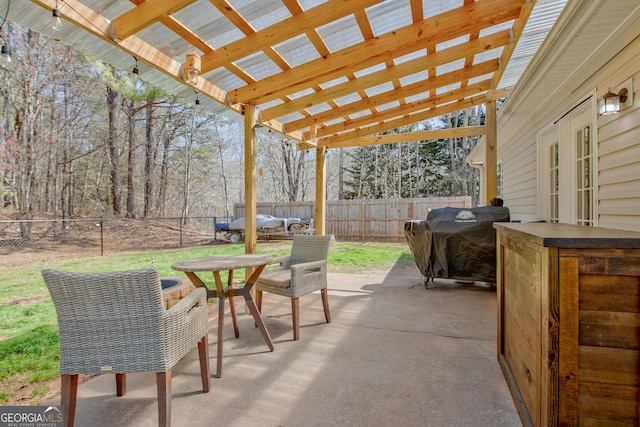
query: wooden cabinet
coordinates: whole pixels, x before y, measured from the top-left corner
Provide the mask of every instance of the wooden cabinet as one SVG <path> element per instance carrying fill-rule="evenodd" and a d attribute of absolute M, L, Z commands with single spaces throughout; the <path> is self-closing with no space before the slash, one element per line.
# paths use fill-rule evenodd
<path fill-rule="evenodd" d="M 498 358 L 524 425 L 543 426 L 605 426 L 640 425 L 640 233 L 609 229 L 545 223 L 494 223 L 497 233 Z"/>

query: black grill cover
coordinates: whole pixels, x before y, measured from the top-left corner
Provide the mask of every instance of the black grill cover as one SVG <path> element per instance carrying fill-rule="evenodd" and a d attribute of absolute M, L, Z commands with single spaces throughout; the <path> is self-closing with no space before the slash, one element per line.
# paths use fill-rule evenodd
<path fill-rule="evenodd" d="M 405 236 L 417 266 L 427 282 L 435 277 L 490 282 L 496 282 L 496 232 L 493 226 L 494 222 L 510 222 L 509 209 L 505 207 L 485 206 L 474 208 L 459 208 L 449 207 L 430 210 L 426 221 L 409 221 L 405 223 Z"/>

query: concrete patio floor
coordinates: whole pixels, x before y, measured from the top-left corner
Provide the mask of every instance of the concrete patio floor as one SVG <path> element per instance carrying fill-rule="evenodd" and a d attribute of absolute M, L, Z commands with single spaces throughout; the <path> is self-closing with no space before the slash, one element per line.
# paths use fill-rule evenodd
<path fill-rule="evenodd" d="M 319 294 L 301 298 L 301 339 L 292 341 L 290 304 L 287 298 L 264 294 L 263 317 L 274 342 L 276 351 L 270 352 L 249 314 L 243 314 L 244 303 L 239 303 L 240 338 L 234 338 L 230 316 L 226 318 L 222 378 L 212 378 L 211 392 L 204 394 L 201 390 L 197 353 L 195 349 L 173 369 L 172 422 L 173 427 L 244 426 L 489 426 L 522 426 L 496 357 L 496 289 L 484 284 L 463 284 L 437 278 L 428 291 L 420 283 L 417 268 L 414 274 L 398 275 L 391 271 L 386 276 L 329 274 L 329 283 L 332 323 L 325 323 Z M 155 374 L 128 374 L 127 395 L 116 398 L 114 375 L 102 375 L 79 386 L 75 426 L 157 426 Z M 217 321 L 213 312 L 210 318 L 210 357 L 212 376 L 215 371 Z"/>

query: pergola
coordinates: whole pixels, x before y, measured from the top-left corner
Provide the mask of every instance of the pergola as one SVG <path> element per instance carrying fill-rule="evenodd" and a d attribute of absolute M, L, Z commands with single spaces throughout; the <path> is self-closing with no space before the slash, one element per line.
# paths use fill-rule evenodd
<path fill-rule="evenodd" d="M 488 200 L 496 195 L 496 100 L 507 96 L 536 52 L 568 0 L 440 0 L 12 0 L 8 19 L 52 37 L 126 71 L 139 62 L 140 77 L 173 93 L 192 99 L 195 90 L 210 109 L 244 121 L 246 252 L 255 253 L 256 169 L 254 160 L 256 127 L 264 126 L 298 143 L 300 149 L 316 149 L 316 234 L 325 233 L 325 154 L 329 148 L 478 135 L 486 135 L 486 154 L 484 166 Z M 384 135 L 380 133 L 480 104 L 486 104 L 486 126 Z M 49 27 L 54 8 L 65 23 L 57 33 Z"/>

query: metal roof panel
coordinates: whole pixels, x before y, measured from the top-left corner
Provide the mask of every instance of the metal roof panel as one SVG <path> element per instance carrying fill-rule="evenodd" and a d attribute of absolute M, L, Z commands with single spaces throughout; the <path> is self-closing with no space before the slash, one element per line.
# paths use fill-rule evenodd
<path fill-rule="evenodd" d="M 274 49 L 286 60 L 288 64 L 294 67 L 301 65 L 316 59 L 320 58 L 320 55 L 315 48 L 305 33 L 287 40 L 274 46 Z"/>
<path fill-rule="evenodd" d="M 379 36 L 394 31 L 399 28 L 413 24 L 410 5 L 407 1 L 390 0 L 392 1 L 386 1 L 370 7 L 366 10 L 372 30 L 375 36 Z"/>
<path fill-rule="evenodd" d="M 322 26 L 317 29 L 318 32 L 322 37 L 326 45 L 331 52 L 337 52 L 348 47 L 355 45 L 364 41 L 362 34 L 354 17 L 350 15 Z"/>

